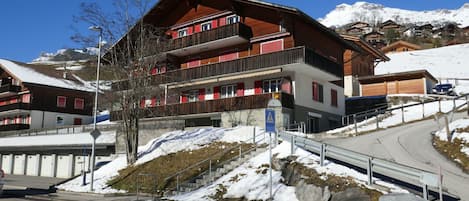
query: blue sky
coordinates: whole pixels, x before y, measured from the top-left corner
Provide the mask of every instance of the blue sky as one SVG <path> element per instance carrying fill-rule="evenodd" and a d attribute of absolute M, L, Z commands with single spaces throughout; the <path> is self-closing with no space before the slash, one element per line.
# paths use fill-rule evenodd
<path fill-rule="evenodd" d="M 0 27 L 0 58 L 28 62 L 38 57 L 41 52 L 55 52 L 59 49 L 64 48 L 81 48 L 79 44 L 75 44 L 69 37 L 75 32 L 71 29 L 73 22 L 73 16 L 79 14 L 79 6 L 81 2 L 91 2 L 94 0 L 0 0 Z M 376 0 L 372 1 L 367 2 L 379 3 L 389 7 L 393 7 L 414 10 L 430 10 L 442 8 L 453 9 L 461 7 L 468 0 Z M 353 4 L 356 0 L 268 0 L 268 1 L 299 8 L 314 18 L 321 18 L 330 11 L 337 5 L 341 3 Z M 104 8 L 111 9 L 112 0 L 98 0 Z M 83 25 L 79 27 L 80 31 L 86 32 L 88 25 Z"/>

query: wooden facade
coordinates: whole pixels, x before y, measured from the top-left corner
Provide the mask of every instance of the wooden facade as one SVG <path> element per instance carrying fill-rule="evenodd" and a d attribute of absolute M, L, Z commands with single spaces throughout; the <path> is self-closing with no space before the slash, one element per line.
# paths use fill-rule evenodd
<path fill-rule="evenodd" d="M 380 49 L 386 54 L 391 53 L 405 52 L 409 51 L 413 51 L 422 49 L 421 46 L 404 41 L 400 40 Z"/>
<path fill-rule="evenodd" d="M 401 94 L 424 94 L 431 93 L 431 89 L 438 81 L 431 74 L 424 70 L 420 71 L 414 71 L 373 76 L 364 77 L 359 79 L 361 96 L 376 96 L 380 95 Z"/>

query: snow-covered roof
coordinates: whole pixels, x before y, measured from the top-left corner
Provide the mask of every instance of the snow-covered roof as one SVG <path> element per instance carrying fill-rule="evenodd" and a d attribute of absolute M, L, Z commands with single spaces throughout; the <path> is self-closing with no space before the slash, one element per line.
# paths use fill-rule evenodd
<path fill-rule="evenodd" d="M 19 147 L 44 147 L 55 147 L 60 146 L 64 147 L 71 146 L 82 146 L 91 145 L 92 141 L 92 136 L 88 133 L 81 133 L 77 134 L 53 135 L 23 136 L 25 137 L 10 137 L 0 138 L 0 149 Z M 112 145 L 115 143 L 115 139 L 116 131 L 103 131 L 101 135 L 97 138 L 96 143 L 98 145 Z"/>
<path fill-rule="evenodd" d="M 77 90 L 91 92 L 93 92 L 95 89 L 82 83 L 73 76 L 69 75 L 67 79 L 62 78 L 62 72 L 56 70 L 52 68 L 48 70 L 43 66 L 37 65 L 27 64 L 8 60 L 4 59 L 0 59 L 0 67 L 8 73 L 8 74 L 24 83 L 30 83 L 61 88 Z"/>

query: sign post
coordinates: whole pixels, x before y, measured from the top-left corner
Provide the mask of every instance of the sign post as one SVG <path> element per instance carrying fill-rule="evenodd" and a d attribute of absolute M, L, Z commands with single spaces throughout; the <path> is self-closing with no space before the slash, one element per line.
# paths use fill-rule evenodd
<path fill-rule="evenodd" d="M 94 191 L 94 177 L 95 159 L 95 148 L 96 140 L 101 134 L 101 133 L 98 129 L 94 129 L 90 134 L 92 136 L 93 140 L 92 146 L 91 163 L 91 172 L 90 191 Z"/>
<path fill-rule="evenodd" d="M 265 130 L 268 134 L 269 132 L 269 175 L 269 197 L 271 201 L 272 199 L 272 139 L 271 135 L 276 132 L 275 129 L 275 110 L 273 109 L 266 109 L 265 112 Z"/>

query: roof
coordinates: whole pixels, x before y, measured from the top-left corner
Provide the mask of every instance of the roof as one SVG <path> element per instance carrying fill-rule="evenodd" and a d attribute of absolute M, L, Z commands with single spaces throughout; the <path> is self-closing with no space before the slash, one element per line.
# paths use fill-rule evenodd
<path fill-rule="evenodd" d="M 382 61 L 390 61 L 390 58 L 385 55 L 382 51 L 372 46 L 367 42 L 361 38 L 356 36 L 345 35 L 341 35 L 345 40 L 350 41 L 354 43 L 361 48 L 370 54 L 372 54 L 376 58 L 381 60 Z"/>
<path fill-rule="evenodd" d="M 230 0 L 240 3 L 248 4 L 252 5 L 266 7 L 264 8 L 276 9 L 283 12 L 294 14 L 302 18 L 316 27 L 321 31 L 329 35 L 335 40 L 350 49 L 357 49 L 354 45 L 349 43 L 341 38 L 336 32 L 326 27 L 302 11 L 296 8 L 279 4 L 272 3 L 259 0 Z M 180 0 L 159 0 L 143 17 L 143 19 L 153 16 L 156 19 L 161 19 L 164 15 L 164 11 L 171 12 L 171 8 L 174 6 L 177 6 Z M 137 24 L 135 24 L 132 28 L 117 41 L 111 48 L 112 48 L 122 40 L 123 40 L 128 33 L 135 28 Z M 148 22 L 150 20 L 143 20 Z M 105 57 L 107 53 L 102 56 Z"/>
<path fill-rule="evenodd" d="M 5 71 L 11 76 L 23 83 L 28 83 L 41 85 L 62 88 L 82 91 L 91 92 L 95 91 L 95 88 L 86 85 L 80 81 L 78 79 L 75 75 L 71 75 L 66 79 L 63 78 L 63 72 L 55 70 L 49 66 L 42 65 L 28 64 L 23 63 L 4 59 L 0 59 L 0 68 Z"/>
<path fill-rule="evenodd" d="M 381 75 L 367 76 L 359 78 L 358 81 L 362 84 L 375 83 L 387 81 L 404 80 L 412 79 L 416 79 L 425 77 L 430 79 L 436 82 L 438 82 L 438 80 L 426 70 L 418 70 L 414 71 L 411 71 L 394 73 L 384 74 Z"/>
<path fill-rule="evenodd" d="M 400 41 L 397 41 L 388 45 L 388 46 L 382 48 L 380 49 L 384 52 L 386 52 L 396 47 L 397 46 L 405 46 L 410 47 L 414 49 L 418 50 L 422 49 L 422 47 L 418 45 L 408 42 L 402 40 L 398 40 Z"/>
<path fill-rule="evenodd" d="M 371 32 L 363 35 L 363 37 L 365 37 L 370 35 L 377 34 L 383 36 L 384 36 L 384 33 L 382 33 L 377 31 L 373 31 Z"/>

